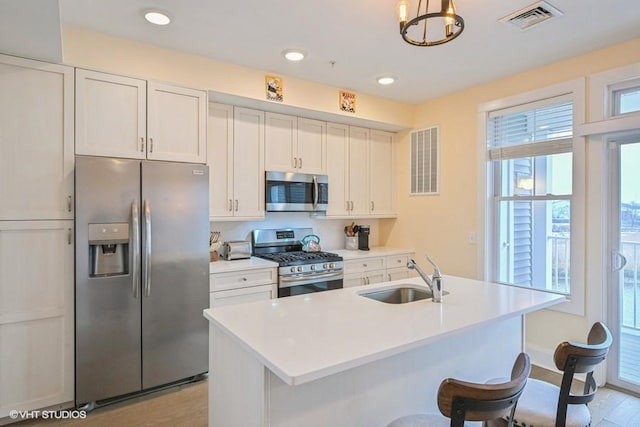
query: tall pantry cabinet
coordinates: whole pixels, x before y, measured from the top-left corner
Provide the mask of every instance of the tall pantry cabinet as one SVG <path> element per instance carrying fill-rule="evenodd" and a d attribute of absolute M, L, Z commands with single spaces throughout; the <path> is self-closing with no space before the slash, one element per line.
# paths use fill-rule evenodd
<path fill-rule="evenodd" d="M 74 212 L 73 189 L 74 140 L 73 136 L 74 68 L 0 55 L 0 194 L 0 419 L 8 416 L 10 410 L 30 410 L 47 407 L 60 407 L 74 400 L 74 355 L 73 276 L 74 268 L 73 225 Z"/>

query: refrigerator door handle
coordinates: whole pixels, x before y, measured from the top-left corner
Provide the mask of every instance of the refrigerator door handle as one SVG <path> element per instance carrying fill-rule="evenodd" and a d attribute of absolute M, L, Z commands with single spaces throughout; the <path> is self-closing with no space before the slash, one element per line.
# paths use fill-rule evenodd
<path fill-rule="evenodd" d="M 132 276 L 132 292 L 134 299 L 138 298 L 140 294 L 140 236 L 139 213 L 137 202 L 135 201 L 131 205 L 132 227 L 132 243 L 133 256 L 132 263 L 133 261 Z"/>
<path fill-rule="evenodd" d="M 144 249 L 143 266 L 144 288 L 144 295 L 149 298 L 151 290 L 151 209 L 148 201 L 144 200 L 143 204 L 145 233 L 144 234 Z"/>

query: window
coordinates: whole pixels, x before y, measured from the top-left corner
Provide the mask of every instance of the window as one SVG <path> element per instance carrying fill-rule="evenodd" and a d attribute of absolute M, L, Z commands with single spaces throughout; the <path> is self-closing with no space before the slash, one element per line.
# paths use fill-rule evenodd
<path fill-rule="evenodd" d="M 640 112 L 640 79 L 636 79 L 634 80 L 614 85 L 611 88 L 612 107 L 613 107 L 612 115 L 616 116 L 636 112 Z"/>
<path fill-rule="evenodd" d="M 412 131 L 410 135 L 411 145 L 410 195 L 429 195 L 438 194 L 439 190 L 439 129 L 437 125 L 433 127 Z"/>
<path fill-rule="evenodd" d="M 571 214 L 573 190 L 573 101 L 570 94 L 488 112 L 487 120 L 487 148 L 489 193 L 492 205 L 493 219 L 489 235 L 492 242 L 491 279 L 498 282 L 553 291 L 567 294 L 571 294 Z"/>

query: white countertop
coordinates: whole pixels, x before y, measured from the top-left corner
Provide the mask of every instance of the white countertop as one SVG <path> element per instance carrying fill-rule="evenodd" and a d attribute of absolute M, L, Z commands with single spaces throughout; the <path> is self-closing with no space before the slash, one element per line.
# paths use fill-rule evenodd
<path fill-rule="evenodd" d="M 286 383 L 290 385 L 301 384 L 415 348 L 456 332 L 494 321 L 549 307 L 565 300 L 561 295 L 449 276 L 443 278 L 443 287 L 450 292 L 440 304 L 425 300 L 404 304 L 388 304 L 362 297 L 358 293 L 405 283 L 421 286 L 425 285 L 420 278 L 415 278 L 278 299 L 204 310 L 205 317 L 225 331 L 237 342 Z"/>
<path fill-rule="evenodd" d="M 219 273 L 242 271 L 267 268 L 278 268 L 278 263 L 256 257 L 252 257 L 247 259 L 227 261 L 221 260 L 214 262 L 210 262 L 210 274 Z"/>
<path fill-rule="evenodd" d="M 404 249 L 384 247 L 371 247 L 369 251 L 340 249 L 330 250 L 327 251 L 330 252 L 337 253 L 345 259 L 355 259 L 377 257 L 411 253 L 415 251 L 412 249 Z"/>

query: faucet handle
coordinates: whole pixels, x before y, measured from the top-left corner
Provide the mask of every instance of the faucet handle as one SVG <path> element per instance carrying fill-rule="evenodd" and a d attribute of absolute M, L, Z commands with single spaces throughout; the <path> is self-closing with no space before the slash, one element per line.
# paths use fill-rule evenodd
<path fill-rule="evenodd" d="M 428 261 L 433 267 L 434 268 L 434 272 L 433 276 L 436 277 L 441 277 L 440 271 L 438 266 L 435 263 L 429 256 L 427 253 L 426 258 Z"/>

